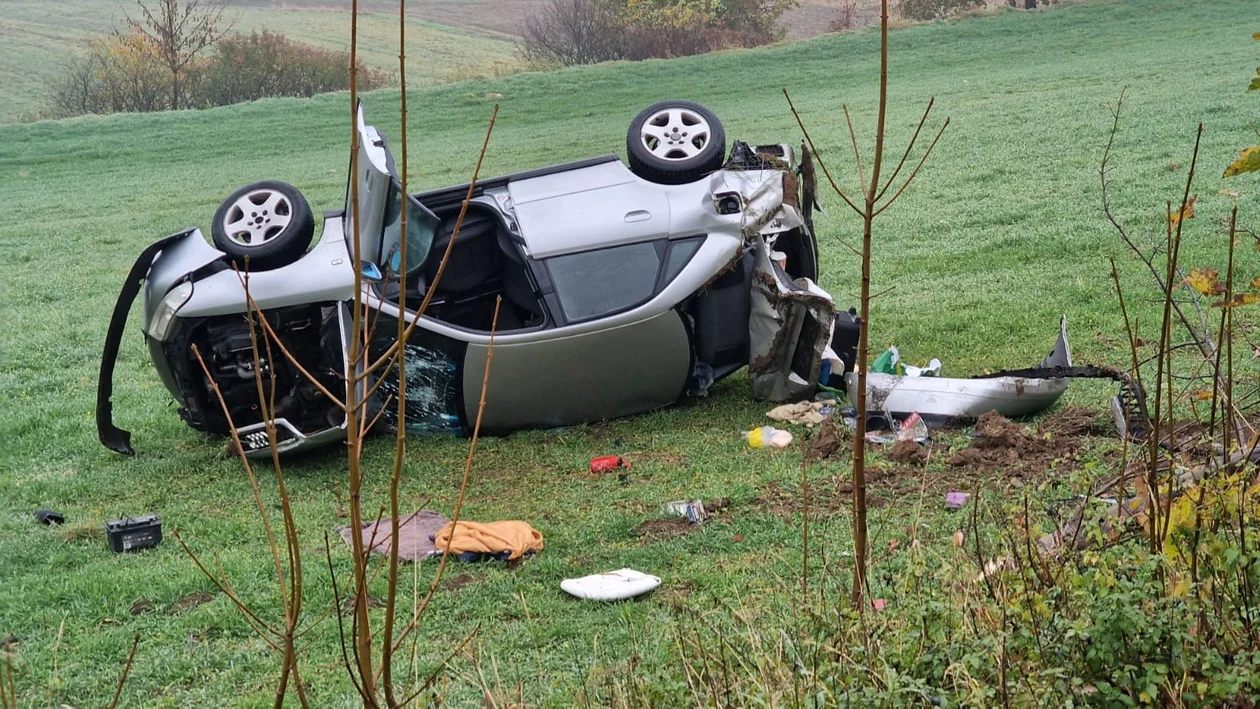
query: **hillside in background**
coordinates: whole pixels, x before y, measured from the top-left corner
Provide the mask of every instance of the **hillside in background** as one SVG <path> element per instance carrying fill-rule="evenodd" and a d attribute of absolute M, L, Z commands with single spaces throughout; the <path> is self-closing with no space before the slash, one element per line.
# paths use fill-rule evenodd
<path fill-rule="evenodd" d="M 82 51 L 84 40 L 122 26 L 125 19 L 121 7 L 131 10 L 134 4 L 115 0 L 0 0 L 0 65 L 5 71 L 0 80 L 0 123 L 12 122 L 41 108 L 49 80 L 58 75 L 67 58 Z M 539 0 L 416 0 L 408 27 L 409 82 L 421 86 L 507 73 L 519 66 L 509 32 L 525 9 Z M 246 33 L 266 28 L 297 41 L 327 49 L 347 51 L 349 42 L 349 3 L 312 0 L 233 0 L 224 16 L 234 19 L 233 31 Z M 389 72 L 397 72 L 397 5 L 379 0 L 363 0 L 360 18 L 360 53 L 368 65 Z"/>

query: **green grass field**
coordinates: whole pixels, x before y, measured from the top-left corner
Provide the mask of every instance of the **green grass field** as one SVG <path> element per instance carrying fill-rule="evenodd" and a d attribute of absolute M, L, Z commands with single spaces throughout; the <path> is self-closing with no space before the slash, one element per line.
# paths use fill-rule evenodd
<path fill-rule="evenodd" d="M 216 552 L 242 596 L 276 618 L 270 560 L 245 476 L 222 446 L 182 425 L 150 365 L 134 322 L 120 356 L 115 418 L 135 435 L 136 459 L 119 457 L 97 444 L 93 420 L 96 374 L 108 316 L 126 270 L 145 243 L 191 224 L 206 228 L 219 199 L 247 181 L 276 177 L 299 186 L 317 211 L 340 206 L 348 150 L 350 106 L 344 94 L 167 114 L 127 115 L 0 127 L 0 313 L 0 636 L 14 635 L 21 706 L 106 704 L 135 632 L 142 638 L 123 701 L 126 706 L 261 706 L 270 702 L 277 664 L 223 596 L 188 610 L 171 609 L 177 599 L 212 588 L 171 538 L 156 550 L 128 557 L 110 554 L 98 530 L 107 518 L 153 511 L 202 555 Z M 1236 203 L 1248 224 L 1260 213 L 1260 181 L 1217 177 L 1240 148 L 1253 142 L 1260 98 L 1242 92 L 1257 60 L 1260 7 L 1249 0 L 1099 1 L 1054 10 L 912 27 L 891 34 L 890 153 L 904 145 L 930 95 L 951 125 L 917 182 L 877 225 L 873 291 L 895 287 L 873 305 L 872 347 L 896 343 L 911 360 L 940 356 L 949 375 L 1035 363 L 1051 345 L 1060 313 L 1068 315 L 1076 360 L 1124 366 L 1128 357 L 1106 259 L 1116 257 L 1148 335 L 1157 310 L 1137 294 L 1147 283 L 1100 213 L 1097 166 L 1111 122 L 1105 107 L 1127 86 L 1129 99 L 1117 144 L 1113 199 L 1123 219 L 1159 230 L 1165 201 L 1180 195 L 1198 120 L 1204 121 L 1197 213 L 1186 234 L 1186 263 L 1221 266 L 1220 218 Z M 421 633 L 420 668 L 426 673 L 476 625 L 486 674 L 494 657 L 503 687 L 521 687 L 528 704 L 567 705 L 598 664 L 636 653 L 643 677 L 666 671 L 677 606 L 700 613 L 728 602 L 767 607 L 799 585 L 800 517 L 755 503 L 768 484 L 796 490 L 800 453 L 747 451 L 736 434 L 766 421 L 741 374 L 705 399 L 635 419 L 482 441 L 472 479 L 467 518 L 528 520 L 546 535 L 546 551 L 512 572 L 494 564 L 450 569 L 464 584 L 440 591 Z M 761 142 L 800 139 L 779 89 L 787 86 L 830 166 L 852 188 L 855 182 L 841 107 L 847 103 L 863 136 L 874 132 L 878 35 L 868 32 L 755 51 L 722 53 L 677 61 L 611 65 L 442 86 L 415 92 L 410 120 L 413 182 L 433 187 L 467 180 L 494 101 L 502 107 L 483 173 L 495 175 L 623 149 L 625 125 L 642 106 L 672 95 L 702 101 L 724 118 L 728 136 Z M 322 535 L 339 524 L 344 467 L 336 450 L 290 462 L 287 476 L 298 510 L 311 620 L 331 604 Z M 940 510 L 939 493 L 954 480 L 933 461 L 925 498 L 882 492 L 892 503 L 871 511 L 877 550 L 921 513 L 920 537 L 934 560 L 946 558 L 958 520 Z M 415 440 L 409 447 L 403 492 L 449 514 L 462 472 L 465 440 Z M 626 566 L 662 576 L 663 588 L 641 601 L 609 606 L 577 602 L 559 592 L 561 579 Z M 859 226 L 833 195 L 823 194 L 824 287 L 846 304 L 858 290 L 856 259 L 835 240 L 857 241 Z M 331 619 L 305 637 L 304 672 L 317 707 L 352 704 Z M 659 541 L 630 533 L 669 500 L 731 498 L 724 516 L 691 535 Z M 842 573 L 850 519 L 844 506 L 816 516 L 810 551 Z M 381 439 L 368 446 L 367 508 L 383 503 L 392 444 Z M 627 484 L 585 472 L 590 456 L 624 451 L 635 464 Z M 366 96 L 369 120 L 396 137 L 398 93 L 386 90 Z M 449 682 L 457 705 L 481 699 L 470 663 L 456 659 Z M 872 580 L 895 614 L 897 556 L 880 553 Z M 1068 400 L 1103 410 L 1110 386 L 1075 383 Z M 71 520 L 66 530 L 40 527 L 30 516 L 39 507 L 56 507 Z M 816 485 L 847 474 L 845 465 L 814 467 Z M 662 686 L 662 704 L 688 703 L 685 687 Z M 966 440 L 949 434 L 936 442 L 935 462 Z M 1256 273 L 1256 251 L 1244 249 L 1241 272 Z M 349 554 L 334 547 L 334 563 L 345 572 Z M 423 587 L 435 570 L 427 564 L 416 570 Z M 1002 493 L 1007 480 L 974 481 Z"/>
<path fill-rule="evenodd" d="M 47 85 L 56 78 L 69 57 L 82 52 L 86 39 L 108 33 L 125 22 L 122 4 L 109 0 L 0 0 L 0 66 L 6 67 L 6 75 L 0 82 L 0 123 L 13 122 L 42 108 Z M 511 39 L 480 33 L 461 27 L 413 20 L 408 26 L 409 80 L 418 87 L 472 78 L 500 76 L 515 70 L 518 65 Z M 238 33 L 266 29 L 284 34 L 293 40 L 336 51 L 348 51 L 350 22 L 347 3 L 294 2 L 253 4 L 233 3 L 224 14 Z M 360 52 L 367 65 L 389 72 L 397 72 L 397 11 L 389 12 L 379 3 L 365 2 L 360 21 Z"/>

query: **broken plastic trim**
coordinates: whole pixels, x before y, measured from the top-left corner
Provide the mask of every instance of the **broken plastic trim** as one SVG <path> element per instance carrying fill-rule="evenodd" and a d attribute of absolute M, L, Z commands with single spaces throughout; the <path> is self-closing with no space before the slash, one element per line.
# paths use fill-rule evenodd
<path fill-rule="evenodd" d="M 98 379 L 96 417 L 99 440 L 109 449 L 125 455 L 136 455 L 130 443 L 130 432 L 116 427 L 112 419 L 112 405 L 113 375 L 124 329 L 131 306 L 158 255 L 170 244 L 190 236 L 197 230 L 193 226 L 182 231 L 162 238 L 152 243 L 141 252 L 128 274 L 116 302 L 107 332 Z M 206 264 L 178 281 L 195 280 L 194 274 L 223 269 L 229 262 L 229 257 L 225 255 Z"/>

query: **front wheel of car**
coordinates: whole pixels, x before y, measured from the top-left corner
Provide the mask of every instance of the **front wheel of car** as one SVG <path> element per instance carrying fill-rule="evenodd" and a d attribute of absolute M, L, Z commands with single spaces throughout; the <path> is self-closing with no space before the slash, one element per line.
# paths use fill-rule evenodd
<path fill-rule="evenodd" d="M 723 125 L 714 113 L 700 104 L 683 100 L 668 100 L 651 105 L 638 114 L 630 125 L 627 136 L 627 151 L 630 169 L 641 178 L 660 184 L 681 184 L 695 181 L 720 168 L 725 158 L 725 137 Z"/>
<path fill-rule="evenodd" d="M 220 250 L 230 255 L 237 264 L 244 268 L 248 258 L 248 269 L 256 271 L 275 269 L 292 263 L 306 253 L 314 233 L 314 219 L 308 203 L 302 194 L 293 186 L 280 181 L 262 181 L 250 184 L 235 191 L 216 210 L 211 231 L 213 242 Z"/>

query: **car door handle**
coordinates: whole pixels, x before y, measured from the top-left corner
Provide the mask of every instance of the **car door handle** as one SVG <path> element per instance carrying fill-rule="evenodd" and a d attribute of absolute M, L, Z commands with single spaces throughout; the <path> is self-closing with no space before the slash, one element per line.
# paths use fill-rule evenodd
<path fill-rule="evenodd" d="M 651 219 L 651 213 L 645 210 L 637 210 L 626 213 L 624 220 L 627 223 L 632 223 L 646 221 Z"/>

